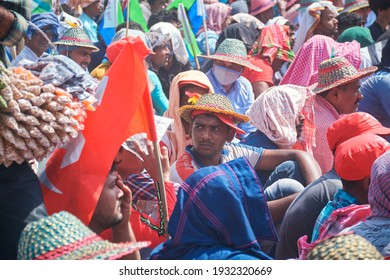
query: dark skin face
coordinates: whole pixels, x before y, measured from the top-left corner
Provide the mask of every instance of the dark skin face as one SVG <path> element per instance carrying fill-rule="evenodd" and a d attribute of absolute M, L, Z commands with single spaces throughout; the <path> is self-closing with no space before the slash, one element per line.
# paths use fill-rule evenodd
<path fill-rule="evenodd" d="M 85 70 L 86 70 L 91 61 L 91 56 L 92 50 L 91 48 L 81 47 L 80 47 L 68 53 L 68 57 L 75 61 L 78 64 Z"/>
<path fill-rule="evenodd" d="M 354 82 L 332 89 L 328 94 L 326 98 L 335 108 L 339 114 L 347 114 L 352 113 L 357 111 L 359 103 L 362 100 L 363 96 L 359 90 L 360 86 L 359 81 L 354 81 Z"/>
<path fill-rule="evenodd" d="M 166 45 L 156 47 L 153 51 L 155 52 L 155 54 L 151 56 L 151 61 L 154 69 L 155 68 L 157 70 L 161 67 L 167 67 L 170 61 L 171 57 L 171 52 L 169 44 L 164 44 Z"/>
<path fill-rule="evenodd" d="M 190 135 L 192 139 L 193 146 L 192 151 L 199 162 L 204 166 L 208 166 L 217 165 L 220 163 L 221 155 L 222 150 L 226 142 L 230 142 L 234 137 L 235 131 L 230 127 L 224 123 L 218 118 L 214 115 L 210 114 L 200 114 L 195 117 L 191 126 Z"/>
<path fill-rule="evenodd" d="M 330 9 L 326 8 L 324 9 L 326 10 L 321 11 L 321 15 L 319 24 L 318 25 L 314 31 L 314 34 L 325 35 L 325 36 L 334 37 L 336 33 L 337 35 L 338 29 L 338 21 L 333 13 Z"/>
<path fill-rule="evenodd" d="M 46 39 L 40 32 L 36 31 L 34 35 L 32 36 L 31 40 L 26 37 L 25 40 L 26 44 L 36 55 L 40 57 L 49 47 L 49 43 Z M 42 30 L 48 38 L 49 38 L 52 42 L 54 37 L 51 29 L 50 26 L 49 26 L 42 28 Z"/>
<path fill-rule="evenodd" d="M 122 213 L 121 204 L 123 193 L 122 189 L 117 185 L 118 183 L 117 176 L 116 172 L 111 172 L 108 176 L 106 180 L 101 193 L 97 204 L 91 219 L 90 225 L 91 229 L 98 233 L 105 229 L 109 228 L 121 222 L 123 217 Z"/>

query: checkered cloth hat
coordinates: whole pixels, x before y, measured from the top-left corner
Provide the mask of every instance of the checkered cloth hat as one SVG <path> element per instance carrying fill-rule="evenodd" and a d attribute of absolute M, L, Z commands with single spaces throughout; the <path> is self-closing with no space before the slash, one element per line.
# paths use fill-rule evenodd
<path fill-rule="evenodd" d="M 307 256 L 307 260 L 383 260 L 384 258 L 377 249 L 377 248 L 364 238 L 358 235 L 352 234 L 348 234 L 346 235 L 334 236 L 321 242 L 317 244 Z"/>
<path fill-rule="evenodd" d="M 247 56 L 247 51 L 245 45 L 242 41 L 237 39 L 227 38 L 221 43 L 213 55 L 205 56 L 207 55 L 200 55 L 198 56 L 211 59 L 224 61 L 238 64 L 245 67 L 252 69 L 256 71 L 261 71 L 263 70 L 248 61 Z"/>
<path fill-rule="evenodd" d="M 104 240 L 86 226 L 77 218 L 65 210 L 34 222 L 29 223 L 22 232 L 19 243 L 18 248 L 17 258 L 24 260 L 64 260 L 93 259 L 116 259 L 134 252 L 139 249 L 149 246 L 150 242 L 132 242 L 114 243 Z"/>
<path fill-rule="evenodd" d="M 56 42 L 53 44 L 60 45 L 64 45 L 73 46 L 84 47 L 92 49 L 93 52 L 98 52 L 99 50 L 100 49 L 93 45 L 89 37 L 82 27 L 76 27 L 75 28 L 71 28 L 67 29 L 60 39 Z"/>
<path fill-rule="evenodd" d="M 312 91 L 317 94 L 336 87 L 347 84 L 360 79 L 369 75 L 376 71 L 377 67 L 374 66 L 358 70 L 344 57 L 334 57 L 336 58 L 331 58 L 320 63 L 318 73 L 318 83 L 311 85 Z"/>

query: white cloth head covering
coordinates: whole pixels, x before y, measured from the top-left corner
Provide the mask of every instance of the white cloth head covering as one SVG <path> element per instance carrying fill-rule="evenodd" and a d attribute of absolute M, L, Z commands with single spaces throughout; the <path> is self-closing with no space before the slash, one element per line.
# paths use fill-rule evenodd
<path fill-rule="evenodd" d="M 189 60 L 189 56 L 185 46 L 185 44 L 180 32 L 173 24 L 166 22 L 159 22 L 150 27 L 149 31 L 153 31 L 158 32 L 162 34 L 169 34 L 171 41 L 173 50 L 173 54 L 174 54 L 177 60 L 183 64 L 187 64 Z"/>
<path fill-rule="evenodd" d="M 321 11 L 327 8 L 331 10 L 336 17 L 338 15 L 337 8 L 329 1 L 321 1 L 312 4 L 308 7 L 299 21 L 299 27 L 295 33 L 296 38 L 293 49 L 294 53 L 297 53 L 302 45 L 310 38 L 314 29 L 313 26 L 318 23 L 320 19 Z"/>
<path fill-rule="evenodd" d="M 307 87 L 303 87 L 294 85 L 283 85 L 281 86 L 275 86 L 268 89 L 259 96 L 248 110 L 247 115 L 251 118 L 249 122 L 262 132 L 273 142 L 280 148 L 287 149 L 291 149 L 298 142 L 303 150 L 312 152 L 311 148 L 315 143 L 314 107 L 315 94 Z M 303 114 L 305 118 L 302 135 L 297 140 L 296 121 L 300 113 Z"/>

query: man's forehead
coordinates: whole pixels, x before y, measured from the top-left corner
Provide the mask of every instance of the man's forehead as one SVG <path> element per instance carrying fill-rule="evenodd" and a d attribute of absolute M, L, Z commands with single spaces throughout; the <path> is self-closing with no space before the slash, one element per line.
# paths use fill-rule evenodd
<path fill-rule="evenodd" d="M 200 114 L 196 116 L 195 117 L 193 121 L 194 124 L 209 124 L 220 125 L 224 124 L 217 116 L 211 113 L 206 113 L 204 114 Z"/>

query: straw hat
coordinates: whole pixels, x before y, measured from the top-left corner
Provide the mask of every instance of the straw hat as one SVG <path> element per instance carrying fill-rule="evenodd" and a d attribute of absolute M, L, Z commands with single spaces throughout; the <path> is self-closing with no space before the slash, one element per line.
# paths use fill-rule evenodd
<path fill-rule="evenodd" d="M 347 84 L 365 77 L 371 74 L 377 70 L 377 67 L 374 66 L 358 70 L 344 57 L 334 57 L 336 58 L 331 58 L 320 63 L 318 73 L 318 83 L 311 85 L 312 91 L 317 94 L 345 84 Z"/>
<path fill-rule="evenodd" d="M 221 43 L 213 55 L 205 56 L 207 55 L 200 55 L 198 56 L 210 59 L 225 61 L 238 64 L 245 67 L 252 69 L 256 71 L 261 71 L 263 70 L 248 61 L 247 56 L 247 51 L 245 45 L 242 41 L 237 39 L 227 38 Z"/>
<path fill-rule="evenodd" d="M 383 260 L 383 257 L 374 245 L 364 238 L 358 235 L 354 234 L 348 234 L 344 235 L 334 236 L 317 244 L 307 256 L 307 260 Z"/>
<path fill-rule="evenodd" d="M 252 0 L 251 3 L 251 7 L 250 14 L 255 16 L 256 15 L 265 11 L 275 6 L 278 3 L 274 0 Z"/>
<path fill-rule="evenodd" d="M 364 8 L 369 7 L 369 1 L 365 0 L 345 0 L 344 8 L 343 12 L 354 12 L 360 9 Z"/>
<path fill-rule="evenodd" d="M 231 127 L 235 129 L 239 133 L 244 134 L 246 133 L 234 125 L 237 124 L 249 121 L 249 117 L 235 112 L 231 103 L 228 98 L 220 94 L 203 94 L 197 101 L 195 105 L 186 105 L 179 108 L 179 113 L 181 117 L 190 123 L 192 123 L 193 117 L 194 119 L 193 112 L 196 110 L 205 111 L 205 113 L 208 113 L 226 116 L 227 118 L 220 119 L 226 124 Z"/>
<path fill-rule="evenodd" d="M 78 219 L 67 211 L 63 211 L 34 222 L 29 223 L 22 232 L 19 243 L 17 255 L 18 259 L 29 260 L 41 259 L 42 260 L 60 260 L 69 259 L 73 260 L 82 259 L 116 259 L 134 252 L 139 249 L 149 246 L 150 242 L 132 242 L 114 243 L 104 240 L 93 232 Z"/>
<path fill-rule="evenodd" d="M 73 28 L 70 28 L 66 30 L 62 37 L 56 42 L 53 44 L 60 45 L 64 45 L 73 46 L 84 47 L 92 49 L 93 52 L 98 52 L 99 48 L 95 47 L 92 43 L 89 37 L 83 28 L 77 27 Z"/>

